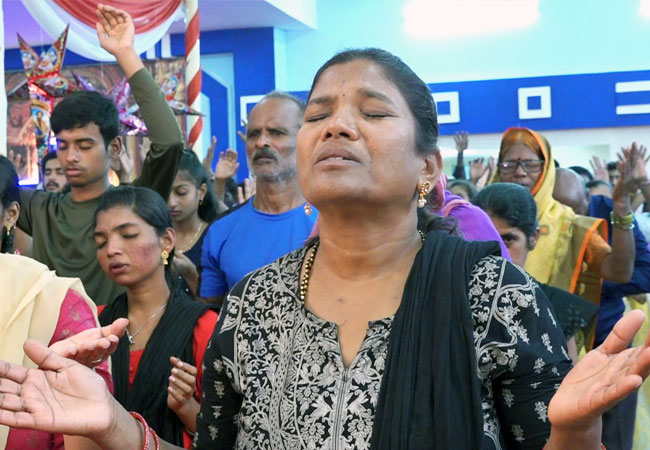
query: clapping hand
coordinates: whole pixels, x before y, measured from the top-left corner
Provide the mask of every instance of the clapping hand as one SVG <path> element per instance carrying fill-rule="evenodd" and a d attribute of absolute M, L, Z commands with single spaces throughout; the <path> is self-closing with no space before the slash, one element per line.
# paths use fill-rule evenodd
<path fill-rule="evenodd" d="M 619 320 L 603 344 L 586 355 L 578 363 L 566 376 L 549 404 L 548 417 L 554 428 L 564 433 L 584 433 L 600 422 L 601 415 L 640 386 L 645 378 L 650 374 L 650 334 L 646 339 L 645 344 L 635 348 L 627 348 L 644 321 L 644 314 L 636 309 Z"/>

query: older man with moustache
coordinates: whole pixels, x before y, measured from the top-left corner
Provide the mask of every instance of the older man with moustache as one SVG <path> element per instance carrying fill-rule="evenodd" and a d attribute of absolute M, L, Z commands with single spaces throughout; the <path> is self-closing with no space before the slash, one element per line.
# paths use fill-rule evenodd
<path fill-rule="evenodd" d="M 256 183 L 256 193 L 250 200 L 227 213 L 211 225 L 203 244 L 200 295 L 211 302 L 221 304 L 225 295 L 244 275 L 273 261 L 279 257 L 301 246 L 310 234 L 316 220 L 316 214 L 305 201 L 298 185 L 295 149 L 296 135 L 302 123 L 304 104 L 295 97 L 283 92 L 273 91 L 265 96 L 251 111 L 246 131 L 246 149 L 248 161 Z"/>

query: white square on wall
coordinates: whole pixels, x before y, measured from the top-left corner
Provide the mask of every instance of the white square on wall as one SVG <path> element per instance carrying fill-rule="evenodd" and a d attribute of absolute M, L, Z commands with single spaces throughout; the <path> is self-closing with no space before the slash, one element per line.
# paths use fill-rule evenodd
<path fill-rule="evenodd" d="M 538 86 L 540 87 L 518 88 L 518 101 L 519 119 L 529 119 L 548 118 L 552 117 L 551 106 L 551 91 L 550 86 Z M 540 97 L 540 107 L 537 109 L 529 109 L 528 99 L 532 97 Z"/>
<path fill-rule="evenodd" d="M 449 113 L 445 114 L 439 114 L 437 117 L 439 124 L 460 123 L 459 91 L 451 91 L 449 92 L 441 92 L 433 93 L 432 96 L 436 104 L 440 102 L 449 102 Z"/>

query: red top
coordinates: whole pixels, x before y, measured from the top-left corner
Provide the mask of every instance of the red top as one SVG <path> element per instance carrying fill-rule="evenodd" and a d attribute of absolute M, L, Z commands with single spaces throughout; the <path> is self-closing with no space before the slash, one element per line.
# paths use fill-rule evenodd
<path fill-rule="evenodd" d="M 196 380 L 197 390 L 194 395 L 195 399 L 200 403 L 201 395 L 201 381 L 203 372 L 202 365 L 204 354 L 217 322 L 218 314 L 212 310 L 207 310 L 197 321 L 193 335 L 193 350 L 195 365 L 198 371 Z M 134 381 L 144 349 L 129 352 L 130 356 L 128 382 L 130 388 Z M 192 442 L 192 436 L 184 431 L 184 447 L 190 449 Z M 100 315 L 103 310 L 104 306 L 101 306 L 97 308 Z M 161 388 L 166 390 L 166 386 Z"/>

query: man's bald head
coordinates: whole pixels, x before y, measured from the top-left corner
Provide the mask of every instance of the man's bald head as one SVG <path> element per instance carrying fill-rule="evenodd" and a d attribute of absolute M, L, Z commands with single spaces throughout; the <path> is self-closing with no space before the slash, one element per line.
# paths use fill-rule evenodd
<path fill-rule="evenodd" d="M 582 177 L 572 170 L 563 168 L 556 168 L 556 177 L 553 195 L 554 198 L 561 203 L 572 208 L 578 214 L 583 215 L 587 215 L 588 211 L 588 202 Z"/>

